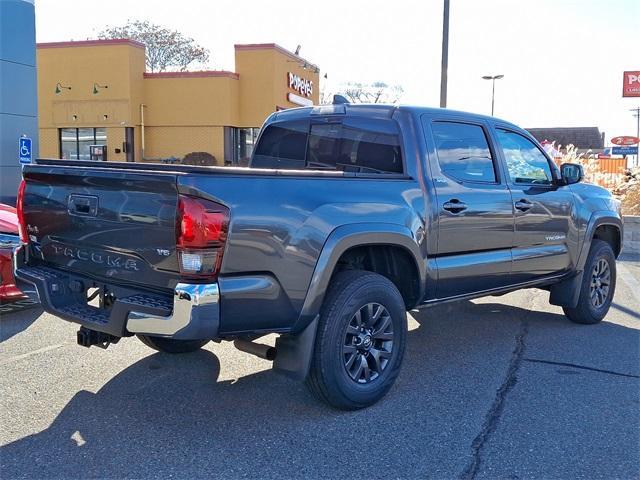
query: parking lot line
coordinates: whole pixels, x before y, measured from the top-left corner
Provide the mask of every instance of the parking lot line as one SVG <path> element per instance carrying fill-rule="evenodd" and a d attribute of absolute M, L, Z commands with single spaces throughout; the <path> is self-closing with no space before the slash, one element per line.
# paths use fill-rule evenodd
<path fill-rule="evenodd" d="M 66 344 L 62 343 L 48 346 L 32 351 L 22 354 L 10 357 L 0 362 L 0 366 L 15 362 L 35 355 L 56 349 L 65 345 Z"/>

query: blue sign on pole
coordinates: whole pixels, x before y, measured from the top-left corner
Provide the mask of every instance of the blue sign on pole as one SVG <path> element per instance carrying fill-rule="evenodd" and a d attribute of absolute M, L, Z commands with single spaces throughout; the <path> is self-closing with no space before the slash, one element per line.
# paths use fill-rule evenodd
<path fill-rule="evenodd" d="M 611 150 L 611 154 L 614 155 L 638 155 L 638 147 L 636 146 L 620 146 L 616 147 L 612 147 Z"/>
<path fill-rule="evenodd" d="M 21 137 L 19 140 L 19 160 L 21 164 L 28 164 L 32 162 L 32 140 L 27 137 Z"/>

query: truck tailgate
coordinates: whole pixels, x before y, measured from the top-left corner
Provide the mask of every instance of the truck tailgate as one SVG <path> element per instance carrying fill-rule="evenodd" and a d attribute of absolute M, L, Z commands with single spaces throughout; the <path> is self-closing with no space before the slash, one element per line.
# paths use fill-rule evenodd
<path fill-rule="evenodd" d="M 176 213 L 178 198 L 175 172 L 161 172 L 41 165 L 30 165 L 25 168 L 23 175 L 26 182 L 24 216 L 31 247 L 31 256 L 51 266 L 122 284 L 139 285 L 151 290 L 171 290 L 175 285 L 179 276 L 176 249 Z"/>

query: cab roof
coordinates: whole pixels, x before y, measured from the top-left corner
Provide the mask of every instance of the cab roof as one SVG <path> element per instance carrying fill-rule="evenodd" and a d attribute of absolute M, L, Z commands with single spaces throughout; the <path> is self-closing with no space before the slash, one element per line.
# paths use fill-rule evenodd
<path fill-rule="evenodd" d="M 510 122 L 496 117 L 456 110 L 412 105 L 370 104 L 359 104 L 341 103 L 288 109 L 276 112 L 268 118 L 268 122 L 299 119 L 321 115 L 339 115 L 362 116 L 377 118 L 391 118 L 396 111 L 406 112 L 415 116 L 426 114 L 433 116 L 445 116 L 471 120 L 489 122 L 511 127 L 521 131 L 525 130 Z"/>

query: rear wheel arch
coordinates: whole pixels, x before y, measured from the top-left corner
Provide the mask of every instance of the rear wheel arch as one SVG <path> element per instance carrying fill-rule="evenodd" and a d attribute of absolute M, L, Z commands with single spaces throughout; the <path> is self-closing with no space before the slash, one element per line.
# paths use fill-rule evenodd
<path fill-rule="evenodd" d="M 421 291 L 420 278 L 415 260 L 411 257 L 411 253 L 401 246 L 388 244 L 365 244 L 352 247 L 345 251 L 339 258 L 331 276 L 332 279 L 342 271 L 351 270 L 361 270 L 379 274 L 385 277 L 393 283 L 401 294 L 405 303 L 405 307 L 409 310 L 420 302 Z"/>
<path fill-rule="evenodd" d="M 356 256 L 362 256 L 363 252 L 369 252 L 363 266 L 371 266 L 371 254 L 382 254 L 382 257 L 372 257 L 381 260 L 376 268 L 360 268 L 364 270 L 379 273 L 388 278 L 396 285 L 402 294 L 407 308 L 411 308 L 420 302 L 423 296 L 426 279 L 426 267 L 422 248 L 427 246 L 424 242 L 419 246 L 410 230 L 402 225 L 392 224 L 360 223 L 341 226 L 335 229 L 325 243 L 312 276 L 300 317 L 293 330 L 300 331 L 310 323 L 318 313 L 331 280 L 336 273 L 357 266 Z M 390 277 L 392 272 L 388 267 L 382 268 L 386 261 L 391 261 L 391 266 L 410 265 L 413 280 L 408 286 L 406 282 L 399 285 Z"/>

